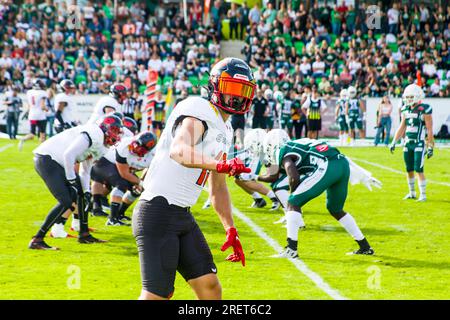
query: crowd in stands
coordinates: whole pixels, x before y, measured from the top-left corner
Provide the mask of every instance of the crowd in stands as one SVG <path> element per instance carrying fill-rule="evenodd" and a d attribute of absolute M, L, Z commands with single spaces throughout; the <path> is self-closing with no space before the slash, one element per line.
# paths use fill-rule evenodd
<path fill-rule="evenodd" d="M 43 1 L 27 0 L 20 2 L 9 0 L 2 0 L 0 4 L 0 19 L 3 25 L 0 29 L 0 93 L 13 86 L 23 91 L 30 87 L 35 77 L 44 80 L 49 87 L 55 85 L 63 79 L 71 79 L 76 84 L 78 93 L 107 93 L 110 85 L 115 82 L 122 82 L 130 84 L 134 90 L 144 91 L 149 67 L 159 72 L 159 83 L 167 87 L 172 84 L 179 92 L 185 90 L 196 94 L 198 83 L 206 84 L 207 78 L 206 72 L 219 55 L 220 46 L 216 30 L 203 24 L 203 8 L 198 0 L 189 5 L 189 16 L 186 24 L 179 3 L 168 5 L 151 7 L 140 1 L 119 1 L 115 17 L 112 0 L 100 1 L 78 1 L 78 6 L 66 4 L 66 1 L 47 0 Z"/>
<path fill-rule="evenodd" d="M 259 84 L 277 85 L 282 89 L 300 91 L 305 84 L 318 86 L 320 94 L 337 96 L 341 89 L 350 85 L 356 86 L 363 97 L 379 97 L 388 94 L 395 97 L 401 96 L 404 86 L 420 79 L 427 96 L 446 97 L 450 96 L 450 60 L 448 49 L 450 42 L 450 6 L 446 8 L 439 5 L 438 0 L 428 7 L 424 4 L 409 6 L 396 2 L 386 8 L 379 2 L 377 7 L 368 5 L 366 1 L 359 1 L 359 7 L 346 6 L 342 0 L 338 0 L 336 6 L 320 5 L 315 0 L 309 9 L 299 1 L 281 1 L 278 9 L 269 1 L 264 9 L 256 5 L 248 11 L 249 24 L 243 51 L 249 63 L 254 69 Z"/>
<path fill-rule="evenodd" d="M 418 71 L 428 96 L 450 96 L 447 78 L 450 78 L 448 49 L 450 33 L 450 7 L 444 8 L 437 2 L 430 6 L 423 5 L 403 6 L 398 2 L 384 8 L 380 2 L 378 11 L 361 0 L 359 7 L 346 6 L 342 0 L 337 0 L 337 6 L 327 6 L 311 0 L 311 7 L 307 8 L 302 1 L 279 1 L 279 8 L 274 7 L 275 1 L 262 1 L 264 7 L 230 4 L 222 0 L 211 1 L 210 13 L 205 17 L 203 1 L 195 0 L 188 5 L 188 20 L 185 24 L 182 7 L 179 3 L 152 7 L 141 1 L 118 1 L 115 17 L 112 0 L 96 1 L 78 0 L 78 6 L 67 5 L 66 1 L 4 0 L 0 3 L 0 20 L 4 26 L 0 30 L 0 93 L 10 86 L 16 86 L 21 92 L 30 87 L 33 79 L 42 78 L 50 87 L 66 77 L 76 82 L 78 93 L 106 93 L 111 83 L 118 81 L 128 83 L 137 91 L 144 92 L 148 67 L 158 70 L 160 84 L 166 89 L 171 83 L 177 91 L 199 92 L 197 85 L 205 85 L 208 77 L 207 71 L 219 56 L 223 20 L 227 18 L 231 38 L 246 39 L 243 51 L 249 63 L 254 69 L 259 85 L 278 83 L 283 90 L 295 89 L 299 92 L 305 84 L 318 86 L 322 95 L 337 95 L 341 88 L 354 84 L 364 96 L 401 95 L 403 87 L 417 79 Z"/>

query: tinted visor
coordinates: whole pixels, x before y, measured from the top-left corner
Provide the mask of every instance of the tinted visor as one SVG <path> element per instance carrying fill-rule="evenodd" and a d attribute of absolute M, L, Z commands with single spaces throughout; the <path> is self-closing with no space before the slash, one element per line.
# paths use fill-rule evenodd
<path fill-rule="evenodd" d="M 233 78 L 219 78 L 219 90 L 221 93 L 244 98 L 248 99 L 252 99 L 254 95 L 255 85 L 247 81 Z"/>

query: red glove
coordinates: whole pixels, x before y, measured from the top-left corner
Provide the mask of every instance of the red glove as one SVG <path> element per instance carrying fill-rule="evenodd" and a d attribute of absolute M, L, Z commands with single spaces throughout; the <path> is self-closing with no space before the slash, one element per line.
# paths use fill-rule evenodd
<path fill-rule="evenodd" d="M 216 167 L 216 171 L 219 173 L 227 173 L 231 176 L 235 176 L 240 174 L 243 173 L 250 173 L 252 169 L 245 167 L 244 163 L 238 158 L 234 158 L 230 160 L 224 160 L 217 163 Z"/>
<path fill-rule="evenodd" d="M 243 266 L 245 266 L 245 257 L 237 232 L 236 228 L 232 227 L 231 227 L 227 230 L 226 235 L 226 239 L 225 243 L 221 246 L 221 251 L 225 251 L 227 249 L 231 246 L 233 247 L 234 251 L 235 252 L 231 254 L 225 259 L 232 262 L 236 262 L 241 261 Z"/>

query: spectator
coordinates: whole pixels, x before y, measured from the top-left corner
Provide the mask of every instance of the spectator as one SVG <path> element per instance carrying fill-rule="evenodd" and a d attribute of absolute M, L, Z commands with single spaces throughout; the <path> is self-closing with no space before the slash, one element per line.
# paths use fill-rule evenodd
<path fill-rule="evenodd" d="M 387 147 L 389 144 L 390 135 L 391 127 L 392 123 L 391 116 L 393 109 L 393 107 L 388 96 L 386 94 L 382 99 L 382 100 L 378 107 L 377 112 L 377 131 L 374 143 L 376 147 L 380 141 L 380 137 L 383 132 L 385 132 L 385 136 L 384 143 Z"/>
<path fill-rule="evenodd" d="M 261 19 L 261 13 L 259 9 L 259 6 L 257 2 L 256 1 L 253 7 L 249 12 L 248 18 L 251 25 L 258 25 Z"/>
<path fill-rule="evenodd" d="M 230 8 L 227 13 L 227 16 L 229 20 L 229 38 L 230 40 L 234 39 L 233 36 L 233 32 L 237 39 L 238 37 L 238 17 L 239 13 L 236 7 L 236 3 L 232 3 Z"/>
<path fill-rule="evenodd" d="M 240 32 L 240 36 L 239 39 L 242 40 L 244 39 L 244 32 L 249 24 L 250 24 L 249 17 L 249 10 L 247 6 L 247 2 L 245 1 L 243 1 L 242 5 L 238 10 L 238 23 Z"/>

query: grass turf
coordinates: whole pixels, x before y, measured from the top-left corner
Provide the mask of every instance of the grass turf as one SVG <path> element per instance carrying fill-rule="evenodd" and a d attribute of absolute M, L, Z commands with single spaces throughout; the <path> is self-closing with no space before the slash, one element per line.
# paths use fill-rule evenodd
<path fill-rule="evenodd" d="M 424 203 L 401 200 L 408 191 L 405 176 L 363 163 L 359 163 L 383 182 L 383 189 L 370 192 L 362 185 L 351 186 L 345 210 L 351 213 L 376 251 L 375 256 L 346 256 L 345 253 L 356 248 L 356 244 L 326 211 L 324 194 L 304 207 L 304 218 L 308 228 L 299 234 L 299 252 L 302 260 L 343 296 L 352 299 L 449 299 L 450 275 L 450 229 L 449 216 L 450 210 L 449 187 L 429 182 L 427 191 L 428 201 Z M 0 241 L 2 248 L 0 255 L 0 299 L 136 299 L 140 291 L 140 278 L 137 252 L 130 227 L 106 227 L 104 218 L 90 217 L 90 225 L 98 229 L 94 236 L 111 241 L 105 244 L 81 245 L 74 239 L 48 239 L 49 244 L 59 246 L 62 251 L 52 252 L 34 251 L 27 249 L 28 242 L 54 204 L 54 200 L 33 168 L 32 151 L 36 143 L 26 143 L 22 152 L 18 152 L 15 144 L 0 153 L 0 178 L 2 189 L 0 196 Z M 235 219 L 247 258 L 247 266 L 223 261 L 229 252 L 223 253 L 219 249 L 225 238 L 224 231 L 213 209 L 200 210 L 207 194 L 202 194 L 198 204 L 193 208 L 193 212 L 212 249 L 225 299 L 331 299 L 287 260 L 271 258 L 276 252 L 260 238 L 242 221 Z M 251 198 L 235 186 L 230 178 L 230 188 L 234 205 L 281 245 L 285 244 L 285 229 L 272 223 L 281 216 L 281 211 L 272 213 L 265 209 L 250 209 Z M 380 164 L 400 171 L 404 171 L 401 148 L 392 157 L 386 148 L 341 148 L 346 155 Z M 450 150 L 443 149 L 435 151 L 435 156 L 425 163 L 427 179 L 450 183 Z M 195 297 L 187 283 L 177 274 L 174 299 L 194 299 Z M 12 143 L 5 140 L 0 140 L 0 149 Z"/>

